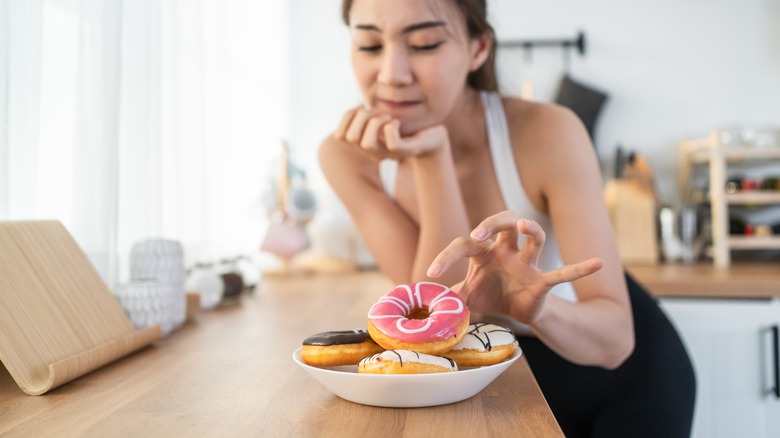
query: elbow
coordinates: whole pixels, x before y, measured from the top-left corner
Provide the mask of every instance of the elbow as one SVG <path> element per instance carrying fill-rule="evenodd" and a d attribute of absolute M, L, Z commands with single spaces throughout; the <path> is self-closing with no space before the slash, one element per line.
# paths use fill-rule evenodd
<path fill-rule="evenodd" d="M 614 370 L 620 367 L 633 355 L 636 341 L 635 330 L 632 312 L 629 304 L 629 308 L 623 308 L 615 313 L 616 318 L 612 322 L 608 330 L 612 335 L 605 339 L 605 349 L 600 366 L 605 369 L 610 370 Z"/>
<path fill-rule="evenodd" d="M 627 331 L 617 339 L 609 350 L 604 356 L 604 360 L 601 366 L 608 370 L 614 370 L 620 367 L 633 354 L 635 346 L 635 338 L 633 329 L 628 331 Z"/>

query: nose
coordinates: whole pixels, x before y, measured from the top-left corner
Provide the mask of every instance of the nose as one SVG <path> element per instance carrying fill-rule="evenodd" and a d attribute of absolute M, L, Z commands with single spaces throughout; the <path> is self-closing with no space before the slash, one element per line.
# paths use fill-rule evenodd
<path fill-rule="evenodd" d="M 382 54 L 380 69 L 378 76 L 378 81 L 384 85 L 398 86 L 407 85 L 413 81 L 413 75 L 411 69 L 411 65 L 408 53 L 405 49 L 397 46 L 392 46 L 388 45 L 386 49 Z"/>

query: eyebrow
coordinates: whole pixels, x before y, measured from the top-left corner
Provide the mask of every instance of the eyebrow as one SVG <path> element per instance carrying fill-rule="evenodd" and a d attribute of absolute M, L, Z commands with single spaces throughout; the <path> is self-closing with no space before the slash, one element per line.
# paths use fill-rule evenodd
<path fill-rule="evenodd" d="M 401 33 L 405 34 L 424 29 L 438 27 L 443 27 L 447 24 L 443 21 L 428 21 L 409 25 L 402 29 Z M 375 25 L 367 24 L 357 24 L 354 26 L 356 29 L 369 31 L 382 32 L 380 28 Z"/>

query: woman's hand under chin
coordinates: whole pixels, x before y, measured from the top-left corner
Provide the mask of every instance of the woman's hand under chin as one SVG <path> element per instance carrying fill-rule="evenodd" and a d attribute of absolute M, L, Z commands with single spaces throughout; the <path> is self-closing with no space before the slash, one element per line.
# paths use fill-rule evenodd
<path fill-rule="evenodd" d="M 334 134 L 335 138 L 353 145 L 378 160 L 389 158 L 394 159 L 430 155 L 440 152 L 449 152 L 449 139 L 447 129 L 442 125 L 436 125 L 408 135 L 402 135 L 400 121 L 387 114 L 383 114 L 374 109 L 366 109 L 362 105 L 346 112 L 338 128 Z"/>
<path fill-rule="evenodd" d="M 401 136 L 401 123 L 396 119 L 384 125 L 384 137 L 387 149 L 392 153 L 403 157 L 428 155 L 441 151 L 445 151 L 449 152 L 449 139 L 447 129 L 442 125 L 437 125 L 427 128 L 405 137 Z"/>

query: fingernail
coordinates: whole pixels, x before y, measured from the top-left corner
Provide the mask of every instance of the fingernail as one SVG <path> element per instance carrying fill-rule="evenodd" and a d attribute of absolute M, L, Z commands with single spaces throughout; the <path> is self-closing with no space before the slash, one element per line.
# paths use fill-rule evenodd
<path fill-rule="evenodd" d="M 478 228 L 474 230 L 473 230 L 471 234 L 471 237 L 480 241 L 485 239 L 487 235 L 487 230 L 483 228 Z"/>
<path fill-rule="evenodd" d="M 441 271 L 442 267 L 439 263 L 433 263 L 429 268 L 427 272 L 427 276 L 432 278 L 438 276 Z"/>

